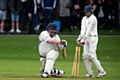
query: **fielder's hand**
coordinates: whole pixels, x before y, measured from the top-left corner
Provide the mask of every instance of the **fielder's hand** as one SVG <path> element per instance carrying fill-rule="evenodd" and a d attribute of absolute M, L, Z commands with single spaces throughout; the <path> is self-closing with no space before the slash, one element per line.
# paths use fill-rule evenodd
<path fill-rule="evenodd" d="M 79 45 L 83 46 L 85 43 L 85 41 L 86 37 L 82 37 L 80 40 L 79 37 L 76 41 L 78 44 Z"/>
<path fill-rule="evenodd" d="M 83 46 L 85 43 L 85 39 L 83 39 L 80 41 L 80 45 Z"/>
<path fill-rule="evenodd" d="M 79 46 L 80 44 L 80 40 L 78 38 L 76 41 Z"/>
<path fill-rule="evenodd" d="M 80 40 L 76 40 L 77 44 L 82 46 L 86 43 L 85 42 L 81 40 L 80 42 Z"/>
<path fill-rule="evenodd" d="M 79 35 L 76 41 L 78 45 L 80 45 L 80 41 L 85 37 L 83 35 Z"/>
<path fill-rule="evenodd" d="M 80 40 L 84 38 L 84 35 L 79 35 L 77 40 Z"/>

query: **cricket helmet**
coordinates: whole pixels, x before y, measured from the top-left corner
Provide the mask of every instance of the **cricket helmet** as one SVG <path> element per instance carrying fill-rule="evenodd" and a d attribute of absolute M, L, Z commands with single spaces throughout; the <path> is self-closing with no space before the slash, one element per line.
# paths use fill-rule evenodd
<path fill-rule="evenodd" d="M 56 24 L 53 23 L 49 23 L 46 28 L 48 30 L 57 30 L 57 28 Z"/>
<path fill-rule="evenodd" d="M 85 5 L 84 12 L 92 12 L 93 11 L 93 7 L 90 5 L 86 6 Z"/>

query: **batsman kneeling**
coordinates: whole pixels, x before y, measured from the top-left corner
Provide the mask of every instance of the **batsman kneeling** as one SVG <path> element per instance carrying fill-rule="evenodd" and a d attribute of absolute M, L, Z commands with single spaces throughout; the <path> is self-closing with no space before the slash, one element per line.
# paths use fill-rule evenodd
<path fill-rule="evenodd" d="M 85 14 L 85 15 L 82 20 L 81 27 L 80 35 L 78 37 L 77 42 L 79 45 L 83 45 L 83 50 L 84 48 L 83 53 L 83 60 L 87 73 L 84 77 L 90 77 L 88 78 L 94 77 L 94 74 L 91 68 L 92 66 L 90 61 L 88 60 L 91 60 L 95 66 L 99 73 L 99 74 L 95 77 L 100 78 L 106 75 L 106 73 L 102 67 L 99 60 L 97 58 L 96 52 L 97 48 L 98 40 L 97 23 L 97 19 L 96 18 L 92 13 L 92 8 L 93 10 L 92 6 L 86 6 L 84 10 Z"/>
<path fill-rule="evenodd" d="M 49 23 L 47 26 L 45 31 L 42 31 L 38 38 L 39 38 L 40 43 L 39 46 L 40 61 L 42 62 L 42 69 L 40 69 L 41 76 L 43 77 L 47 77 L 51 76 L 51 75 L 56 77 L 60 77 L 64 75 L 64 71 L 62 70 L 57 70 L 57 69 L 53 67 L 57 58 L 58 58 L 59 54 L 58 50 L 63 50 L 67 45 L 67 41 L 65 40 L 60 40 L 60 38 L 57 33 L 57 28 L 55 24 L 53 23 Z M 64 58 L 67 56 L 63 56 Z"/>

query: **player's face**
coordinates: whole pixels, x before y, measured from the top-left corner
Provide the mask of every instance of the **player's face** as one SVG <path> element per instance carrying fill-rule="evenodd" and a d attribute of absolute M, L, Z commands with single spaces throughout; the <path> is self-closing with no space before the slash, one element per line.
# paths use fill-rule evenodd
<path fill-rule="evenodd" d="M 91 14 L 91 12 L 86 12 L 85 14 L 88 18 Z"/>
<path fill-rule="evenodd" d="M 56 30 L 49 30 L 50 35 L 54 36 L 58 33 L 57 32 Z"/>

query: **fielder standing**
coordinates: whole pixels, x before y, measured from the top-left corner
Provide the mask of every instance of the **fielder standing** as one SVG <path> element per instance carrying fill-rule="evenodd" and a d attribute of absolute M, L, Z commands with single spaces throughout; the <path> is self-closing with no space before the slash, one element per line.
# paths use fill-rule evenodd
<path fill-rule="evenodd" d="M 43 71 L 44 72 L 40 75 L 43 77 L 49 77 L 50 75 L 59 76 L 59 77 L 64 75 L 64 71 L 60 70 L 58 70 L 54 68 L 53 67 L 57 58 L 58 58 L 59 54 L 58 50 L 60 49 L 62 50 L 66 45 L 67 47 L 67 41 L 65 40 L 60 40 L 60 38 L 57 33 L 57 28 L 55 24 L 53 23 L 49 23 L 46 28 L 47 30 L 41 32 L 38 38 L 39 38 L 40 43 L 39 46 L 39 53 L 41 57 L 40 58 L 41 63 L 42 61 L 42 65 L 43 69 L 42 67 L 41 72 Z"/>
<path fill-rule="evenodd" d="M 83 60 L 87 73 L 84 77 L 88 77 L 89 78 L 94 77 L 94 74 L 91 68 L 92 66 L 89 60 L 91 60 L 95 66 L 99 73 L 96 77 L 96 78 L 100 78 L 106 75 L 106 73 L 102 67 L 99 60 L 97 58 L 96 52 L 97 48 L 98 40 L 97 23 L 97 19 L 96 18 L 92 13 L 92 8 L 93 10 L 92 6 L 86 6 L 84 10 L 85 14 L 85 15 L 82 20 L 81 27 L 81 31 L 79 37 L 78 35 L 77 43 L 80 45 L 84 45 L 83 48 L 84 48 L 83 53 Z"/>

